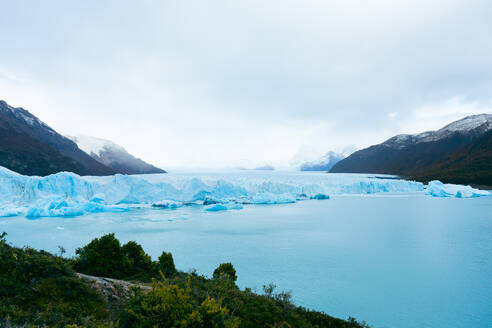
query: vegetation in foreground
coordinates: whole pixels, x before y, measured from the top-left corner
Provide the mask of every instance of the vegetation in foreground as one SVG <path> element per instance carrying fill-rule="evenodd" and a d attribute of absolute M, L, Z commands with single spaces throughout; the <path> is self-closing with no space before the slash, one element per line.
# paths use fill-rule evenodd
<path fill-rule="evenodd" d="M 293 305 L 289 293 L 276 293 L 274 285 L 264 286 L 264 294 L 258 294 L 249 289 L 241 290 L 236 286 L 237 273 L 231 263 L 223 263 L 214 271 L 212 280 L 195 272 L 185 273 L 176 271 L 171 253 L 163 252 L 158 261 L 153 261 L 136 242 L 131 241 L 123 245 L 111 234 L 97 238 L 76 251 L 76 257 L 72 259 L 62 258 L 62 247 L 59 256 L 27 247 L 21 248 L 13 247 L 6 242 L 5 233 L 0 235 L 0 327 L 64 327 L 68 328 L 95 327 L 140 327 L 144 328 L 165 327 L 221 328 L 250 327 L 334 327 L 347 328 L 368 327 L 351 318 L 347 321 L 335 318 L 321 312 L 312 311 Z M 108 288 L 102 292 L 88 281 L 77 277 L 76 271 L 89 275 L 97 275 L 112 278 L 130 280 L 134 282 L 128 295 Z"/>

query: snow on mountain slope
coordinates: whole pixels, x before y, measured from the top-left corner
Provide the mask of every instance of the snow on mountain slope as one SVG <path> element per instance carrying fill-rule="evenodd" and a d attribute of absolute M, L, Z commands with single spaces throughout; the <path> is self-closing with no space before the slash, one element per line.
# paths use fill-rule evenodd
<path fill-rule="evenodd" d="M 481 114 L 469 116 L 457 121 L 451 123 L 437 131 L 442 133 L 450 131 L 452 132 L 459 131 L 469 131 L 477 128 L 483 126 L 484 132 L 492 129 L 492 114 Z"/>
<path fill-rule="evenodd" d="M 395 136 L 381 144 L 398 149 L 404 148 L 410 145 L 414 145 L 419 143 L 437 141 L 445 138 L 456 132 L 463 134 L 467 134 L 471 133 L 476 134 L 482 134 L 492 129 L 492 114 L 481 114 L 477 115 L 472 115 L 451 123 L 436 131 L 429 131 L 417 134 L 403 134 Z"/>
<path fill-rule="evenodd" d="M 76 136 L 67 136 L 72 140 L 83 150 L 93 158 L 99 162 L 115 170 L 116 172 L 124 174 L 140 174 L 161 173 L 165 173 L 165 171 L 147 163 L 142 160 L 135 157 L 128 153 L 124 148 L 109 140 L 83 135 Z"/>
<path fill-rule="evenodd" d="M 53 129 L 25 109 L 13 107 L 0 100 L 0 165 L 7 167 L 24 174 L 33 175 L 45 175 L 63 171 L 71 171 L 85 175 L 89 174 L 96 175 L 114 174 L 115 171 L 95 160 L 77 147 L 75 143 L 59 134 Z"/>
<path fill-rule="evenodd" d="M 300 171 L 323 171 L 327 172 L 337 163 L 346 157 L 346 155 L 337 153 L 330 151 L 317 160 L 304 163 L 300 166 Z"/>
<path fill-rule="evenodd" d="M 204 210 L 212 211 L 242 208 L 244 204 L 272 204 L 293 203 L 303 200 L 329 199 L 329 195 L 361 195 L 379 193 L 425 194 L 425 186 L 418 182 L 395 179 L 390 177 L 349 174 L 336 174 L 332 175 L 316 173 L 257 171 L 241 171 L 218 173 L 130 175 L 119 175 L 100 177 L 81 177 L 75 174 L 64 172 L 44 177 L 33 177 L 20 175 L 0 166 L 0 217 L 23 215 L 30 217 L 57 216 L 74 216 L 97 212 L 114 211 L 127 211 L 139 207 L 150 207 L 171 209 L 189 205 L 202 206 Z M 434 182 L 427 194 L 434 196 L 451 197 L 472 197 L 485 196 L 490 193 L 468 187 L 455 185 L 440 185 Z"/>
<path fill-rule="evenodd" d="M 99 156 L 102 151 L 106 148 L 109 149 L 113 149 L 124 150 L 124 148 L 108 140 L 99 138 L 82 135 L 76 136 L 66 136 L 77 143 L 78 147 L 84 151 L 88 154 L 92 156 L 93 155 Z"/>

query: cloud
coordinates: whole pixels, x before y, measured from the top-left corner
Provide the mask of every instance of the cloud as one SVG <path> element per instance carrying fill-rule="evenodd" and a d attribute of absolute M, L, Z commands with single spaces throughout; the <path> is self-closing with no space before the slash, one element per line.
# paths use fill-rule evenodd
<path fill-rule="evenodd" d="M 473 6 L 465 0 L 409 1 L 265 1 L 253 0 L 245 2 L 217 1 L 174 1 L 152 2 L 116 1 L 52 2 L 51 6 L 37 1 L 9 2 L 2 7 L 0 42 L 9 50 L 0 52 L 0 97 L 15 105 L 25 107 L 55 128 L 69 134 L 85 134 L 106 138 L 121 144 L 136 155 L 165 166 L 241 159 L 264 160 L 286 160 L 292 158 L 300 147 L 308 145 L 320 153 L 350 145 L 361 147 L 379 142 L 397 133 L 420 131 L 471 111 L 469 107 L 444 116 L 445 107 L 474 105 L 473 111 L 487 109 L 492 97 L 492 72 L 490 31 L 492 27 L 492 5 L 487 1 L 475 1 Z M 422 118 L 420 112 L 429 112 L 436 117 Z M 460 99 L 456 105 L 449 99 Z"/>
<path fill-rule="evenodd" d="M 468 100 L 463 96 L 456 96 L 441 102 L 426 104 L 413 110 L 409 119 L 405 122 L 401 124 L 401 129 L 407 131 L 407 133 L 417 133 L 430 130 L 436 130 L 441 128 L 451 122 L 462 118 L 466 116 L 484 113 L 492 113 L 492 104 L 483 104 L 477 101 L 472 101 Z"/>

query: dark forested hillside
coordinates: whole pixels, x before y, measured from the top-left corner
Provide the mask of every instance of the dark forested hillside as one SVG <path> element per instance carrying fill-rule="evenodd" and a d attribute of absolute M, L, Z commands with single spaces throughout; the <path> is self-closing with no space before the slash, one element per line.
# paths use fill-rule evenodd
<path fill-rule="evenodd" d="M 402 148 L 393 148 L 385 144 L 376 145 L 356 152 L 347 158 L 337 163 L 330 172 L 337 173 L 368 173 L 391 174 L 406 176 L 410 176 L 440 161 L 441 158 L 472 142 L 472 137 L 456 133 L 451 136 L 442 140 L 419 143 Z"/>
<path fill-rule="evenodd" d="M 62 136 L 24 109 L 11 107 L 5 102 L 0 100 L 0 165 L 22 174 L 29 175 L 46 175 L 62 171 L 70 171 L 82 175 L 104 175 L 115 174 L 114 170 L 98 162 L 77 147 L 74 142 Z"/>
<path fill-rule="evenodd" d="M 380 144 L 369 147 L 356 152 L 336 164 L 330 171 L 334 173 L 369 173 L 392 174 L 424 181 L 436 179 L 446 182 L 451 182 L 465 184 L 491 185 L 492 168 L 490 135 L 492 130 L 492 114 L 482 114 L 467 117 L 461 120 L 452 123 L 439 130 L 426 132 L 415 135 L 398 135 Z"/>
<path fill-rule="evenodd" d="M 469 145 L 462 147 L 455 151 L 433 165 L 416 173 L 412 178 L 423 181 L 438 179 L 444 182 L 464 184 L 471 184 L 488 186 L 492 186 L 492 130 L 474 142 Z"/>

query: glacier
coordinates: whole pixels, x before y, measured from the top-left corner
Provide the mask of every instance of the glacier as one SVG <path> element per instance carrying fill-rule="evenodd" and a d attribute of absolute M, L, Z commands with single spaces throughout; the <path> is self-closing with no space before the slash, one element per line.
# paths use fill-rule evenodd
<path fill-rule="evenodd" d="M 461 198 L 489 196 L 489 192 L 480 190 L 467 186 L 444 184 L 438 181 L 432 181 L 427 186 L 419 182 L 402 180 L 389 176 L 376 176 L 365 174 L 337 174 L 294 172 L 244 171 L 134 175 L 117 175 L 103 177 L 83 176 L 68 172 L 63 172 L 43 177 L 21 175 L 0 166 L 0 217 L 25 216 L 29 218 L 46 217 L 69 217 L 100 212 L 117 212 L 128 211 L 140 207 L 148 207 L 171 210 L 186 206 L 202 206 L 204 211 L 213 212 L 242 209 L 244 205 L 251 204 L 255 205 L 286 204 L 307 200 L 327 200 L 334 195 L 361 195 L 385 193 L 399 193 L 422 194 L 434 197 L 454 197 Z"/>

